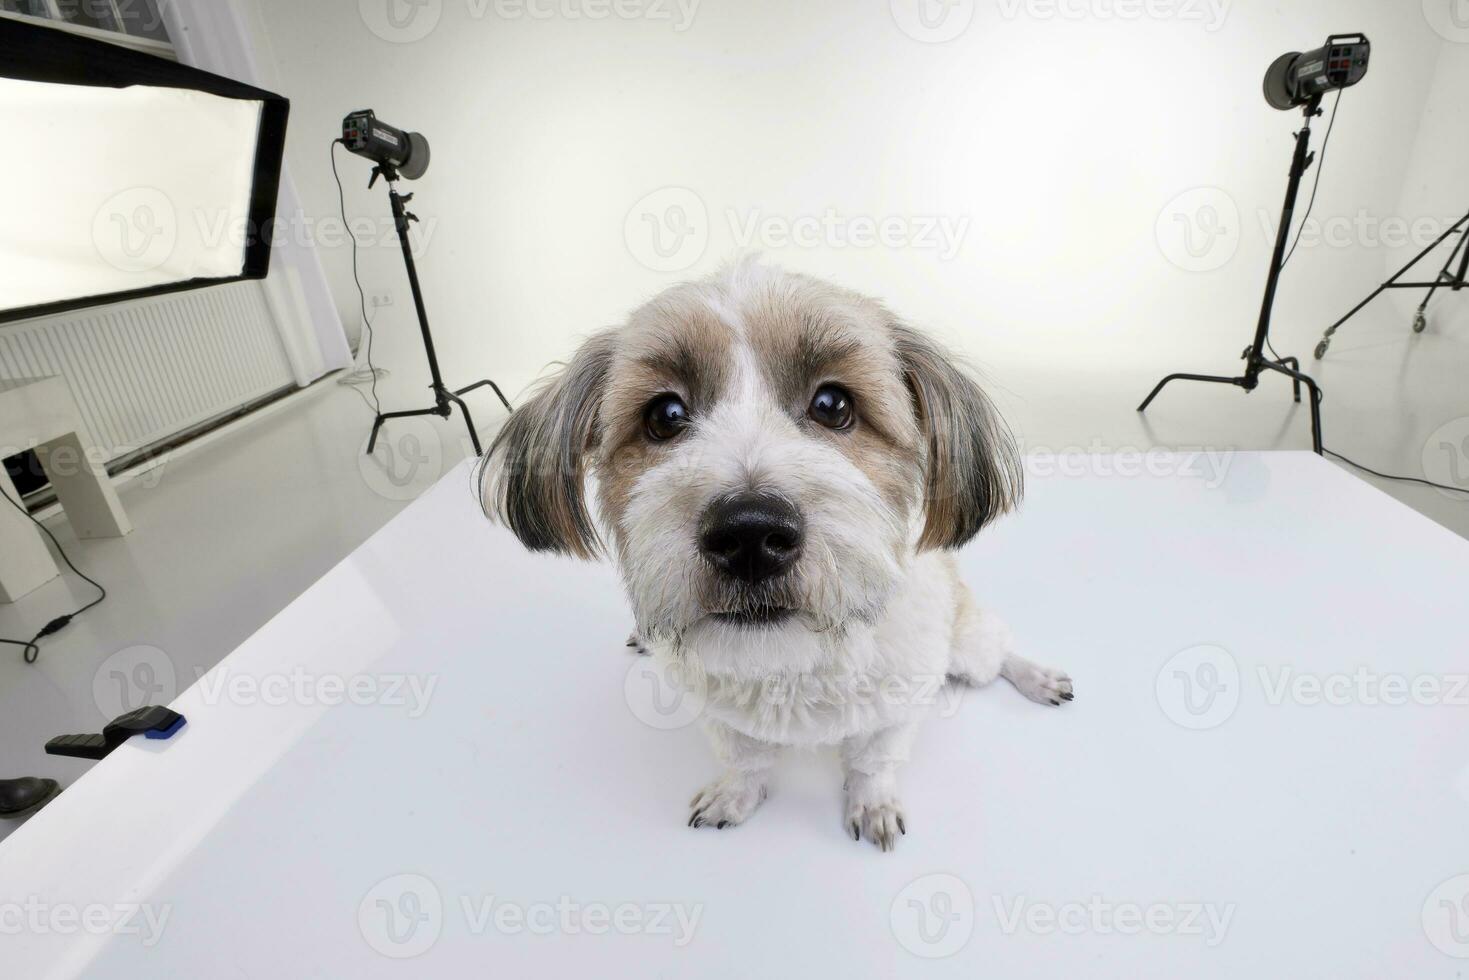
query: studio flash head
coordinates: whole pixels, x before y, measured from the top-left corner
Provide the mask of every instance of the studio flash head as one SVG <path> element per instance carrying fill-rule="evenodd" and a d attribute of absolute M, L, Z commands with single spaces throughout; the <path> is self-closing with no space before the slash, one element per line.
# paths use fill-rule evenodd
<path fill-rule="evenodd" d="M 350 151 L 373 161 L 387 170 L 395 172 L 407 179 L 416 180 L 426 172 L 430 161 L 429 143 L 422 134 L 398 129 L 377 119 L 372 109 L 355 110 L 344 118 L 342 128 L 342 143 Z"/>
<path fill-rule="evenodd" d="M 1263 86 L 1265 99 L 1274 109 L 1287 110 L 1303 105 L 1331 90 L 1349 87 L 1360 81 L 1366 74 L 1370 51 L 1370 43 L 1364 34 L 1331 35 L 1322 47 L 1305 53 L 1289 52 L 1276 59 L 1267 70 Z"/>

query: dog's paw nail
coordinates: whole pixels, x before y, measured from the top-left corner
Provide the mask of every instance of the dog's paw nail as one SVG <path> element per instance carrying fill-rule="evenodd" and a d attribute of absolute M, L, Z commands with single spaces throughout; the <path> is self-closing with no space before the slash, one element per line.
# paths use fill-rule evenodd
<path fill-rule="evenodd" d="M 696 794 L 690 804 L 693 811 L 689 826 L 696 827 L 707 825 L 720 829 L 735 826 L 747 819 L 765 798 L 765 787 L 759 776 L 730 774 L 706 787 Z"/>
<path fill-rule="evenodd" d="M 1067 693 L 1062 694 L 1062 700 L 1070 702 L 1074 700 L 1074 694 L 1070 692 L 1065 692 Z"/>
<path fill-rule="evenodd" d="M 1065 674 L 1032 664 L 1025 663 L 1021 666 L 1012 668 L 1012 673 L 1007 675 L 1018 690 L 1025 696 L 1033 701 L 1045 705 L 1057 706 L 1063 701 L 1073 700 L 1072 680 Z"/>
<path fill-rule="evenodd" d="M 883 795 L 876 795 L 870 798 L 848 799 L 846 828 L 855 840 L 867 839 L 884 852 L 895 850 L 898 837 L 906 835 L 906 822 L 895 798 Z"/>

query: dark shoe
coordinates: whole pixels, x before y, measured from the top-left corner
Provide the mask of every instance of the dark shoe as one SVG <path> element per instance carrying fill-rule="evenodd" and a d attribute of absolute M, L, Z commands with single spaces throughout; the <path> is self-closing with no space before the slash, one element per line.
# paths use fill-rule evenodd
<path fill-rule="evenodd" d="M 16 779 L 0 780 L 0 818 L 12 819 L 25 816 L 39 809 L 60 793 L 60 786 L 55 780 L 47 778 L 26 777 Z"/>

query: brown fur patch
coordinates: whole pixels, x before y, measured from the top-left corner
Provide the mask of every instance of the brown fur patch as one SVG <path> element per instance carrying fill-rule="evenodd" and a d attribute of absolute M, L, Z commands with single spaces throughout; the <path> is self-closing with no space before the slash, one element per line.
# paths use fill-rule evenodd
<path fill-rule="evenodd" d="M 1017 505 L 1023 492 L 1023 470 L 1014 439 L 987 396 L 953 356 L 922 333 L 895 321 L 891 327 L 927 444 L 924 489 L 926 521 L 919 543 L 921 549 L 958 547 L 969 541 L 989 522 Z"/>
<path fill-rule="evenodd" d="M 597 444 L 597 422 L 601 396 L 618 345 L 615 330 L 598 334 L 584 344 L 569 364 L 549 379 L 509 417 L 488 450 L 480 477 L 481 504 L 489 512 L 494 512 L 529 549 L 555 551 L 587 559 L 596 556 L 602 545 L 584 501 L 587 462 Z"/>
<path fill-rule="evenodd" d="M 590 557 L 601 545 L 582 501 L 583 477 L 590 467 L 598 476 L 602 514 L 621 531 L 633 485 L 667 450 L 646 436 L 643 422 L 649 402 L 663 393 L 681 396 L 695 424 L 723 395 L 735 370 L 735 343 L 748 343 L 776 401 L 810 437 L 828 441 L 871 481 L 888 505 L 903 518 L 921 503 L 926 519 L 919 547 L 957 547 L 1019 499 L 1022 477 L 1013 440 L 981 389 L 930 339 L 898 322 L 881 304 L 851 291 L 800 275 L 778 274 L 746 280 L 717 280 L 674 287 L 633 313 L 625 327 L 597 335 L 559 376 L 512 417 L 490 450 L 492 477 L 485 482 L 485 502 L 530 546 Z M 826 383 L 848 390 L 857 415 L 852 428 L 834 432 L 809 419 L 807 410 L 815 391 Z"/>
<path fill-rule="evenodd" d="M 611 369 L 602 408 L 602 452 L 597 464 L 599 499 L 605 517 L 619 527 L 633 484 L 661 455 L 660 445 L 649 440 L 644 433 L 644 417 L 649 402 L 662 393 L 679 394 L 694 419 L 713 405 L 726 387 L 732 368 L 733 329 L 719 318 L 694 286 L 673 289 L 635 312 L 621 332 L 622 345 Z"/>
<path fill-rule="evenodd" d="M 747 303 L 743 311 L 748 340 L 776 399 L 815 434 L 825 437 L 877 487 L 887 504 L 903 515 L 914 505 L 921 461 L 921 443 L 901 365 L 886 327 L 887 313 L 874 301 L 834 286 L 799 276 L 788 276 L 764 286 Z M 812 396 L 824 384 L 836 384 L 850 392 L 858 418 L 851 430 L 832 431 L 808 420 L 806 414 Z"/>

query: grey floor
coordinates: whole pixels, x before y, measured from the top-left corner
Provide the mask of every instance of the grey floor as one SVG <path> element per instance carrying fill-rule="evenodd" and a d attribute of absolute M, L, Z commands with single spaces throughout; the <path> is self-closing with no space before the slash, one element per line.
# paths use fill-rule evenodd
<path fill-rule="evenodd" d="M 47 642 L 35 666 L 0 649 L 0 776 L 36 774 L 71 782 L 89 764 L 45 756 L 41 746 L 50 735 L 94 730 L 132 698 L 166 701 L 206 671 L 469 452 L 458 423 L 416 420 L 393 429 L 376 460 L 360 455 L 371 415 L 354 392 L 326 380 L 256 420 L 123 485 L 120 494 L 136 528 L 126 539 L 77 542 L 62 519 L 49 522 L 70 555 L 109 587 L 110 599 Z M 1027 451 L 1071 458 L 1160 447 L 1207 450 L 1309 448 L 1307 407 L 1292 405 L 1286 382 L 1269 378 L 1251 395 L 1227 386 L 1181 385 L 1166 392 L 1144 418 L 1133 409 L 1157 377 L 1155 371 L 1069 371 L 1044 365 L 990 363 L 986 370 Z M 1469 480 L 1469 331 L 1412 337 L 1395 318 L 1382 317 L 1340 339 L 1325 362 L 1311 364 L 1326 391 L 1326 442 L 1335 449 L 1391 472 Z M 89 587 L 67 576 L 0 610 L 0 636 L 27 636 L 53 616 L 91 598 Z M 1461 535 L 1469 536 L 1469 497 L 1372 479 L 1387 492 Z M 383 389 L 385 402 L 417 400 L 416 387 L 396 378 Z M 1231 372 L 1238 362 L 1176 365 L 1179 370 Z M 487 404 L 479 409 L 488 431 L 502 420 Z M 0 822 L 0 836 L 15 827 Z"/>

